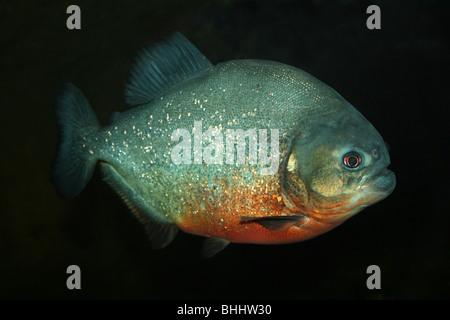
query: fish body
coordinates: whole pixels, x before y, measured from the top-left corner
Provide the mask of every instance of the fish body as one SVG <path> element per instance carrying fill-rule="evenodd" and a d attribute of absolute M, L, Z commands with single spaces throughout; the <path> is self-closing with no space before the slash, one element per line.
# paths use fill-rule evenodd
<path fill-rule="evenodd" d="M 384 141 L 374 127 L 352 106 L 334 90 L 309 74 L 294 67 L 276 62 L 259 60 L 234 60 L 213 66 L 183 35 L 175 33 L 168 40 L 141 52 L 132 70 L 125 94 L 129 105 L 139 105 L 123 113 L 112 113 L 110 125 L 101 127 L 87 101 L 79 90 L 71 84 L 65 84 L 55 102 L 55 116 L 60 136 L 52 173 L 52 179 L 60 195 L 67 198 L 76 196 L 89 181 L 97 162 L 100 162 L 104 180 L 116 191 L 145 226 L 155 248 L 165 247 L 179 230 L 207 237 L 203 253 L 210 257 L 225 247 L 229 242 L 269 244 L 291 243 L 312 238 L 337 226 L 367 206 L 379 201 L 391 193 L 395 185 L 395 175 L 387 169 L 390 160 Z"/>

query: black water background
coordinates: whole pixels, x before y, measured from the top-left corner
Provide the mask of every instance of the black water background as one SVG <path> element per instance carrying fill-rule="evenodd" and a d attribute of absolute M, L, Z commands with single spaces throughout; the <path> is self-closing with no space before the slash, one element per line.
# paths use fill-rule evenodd
<path fill-rule="evenodd" d="M 0 98 L 2 109 L 1 136 L 0 298 L 64 298 L 163 299 L 182 298 L 367 299 L 389 299 L 450 298 L 450 269 L 448 155 L 449 23 L 450 7 L 447 1 L 242 1 L 75 1 L 82 9 L 82 30 L 70 31 L 66 27 L 68 1 L 30 1 L 6 1 L 0 4 Z M 77 85 L 89 100 L 104 125 L 110 112 L 124 110 L 123 88 L 133 56 L 141 48 L 163 39 L 174 30 L 182 32 L 214 63 L 231 59 L 254 58 L 280 61 L 306 70 L 338 91 L 370 120 L 391 146 L 391 168 L 397 175 L 397 188 L 389 198 L 369 208 L 331 232 L 306 242 L 281 246 L 232 245 L 213 259 L 203 260 L 200 256 L 201 238 L 181 233 L 167 249 L 154 252 L 142 228 L 112 191 L 102 182 L 98 171 L 82 195 L 72 200 L 59 199 L 48 178 L 56 140 L 56 130 L 52 117 L 53 99 L 62 82 L 69 81 Z M 82 290 L 74 292 L 66 289 L 66 267 L 72 264 L 80 265 L 82 272 Z M 365 9 L 374 2 L 382 9 L 382 30 L 367 30 Z M 366 286 L 366 267 L 372 264 L 380 266 L 382 273 L 382 290 L 368 290 Z"/>

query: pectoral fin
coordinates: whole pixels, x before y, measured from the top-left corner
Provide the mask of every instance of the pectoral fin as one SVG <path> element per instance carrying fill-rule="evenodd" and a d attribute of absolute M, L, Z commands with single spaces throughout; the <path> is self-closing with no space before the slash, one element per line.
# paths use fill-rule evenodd
<path fill-rule="evenodd" d="M 210 258 L 216 254 L 224 249 L 231 242 L 221 238 L 211 237 L 205 239 L 202 250 L 202 256 L 205 258 Z"/>
<path fill-rule="evenodd" d="M 241 223 L 247 223 L 254 222 L 259 224 L 263 226 L 268 229 L 275 231 L 282 232 L 287 230 L 294 225 L 302 224 L 306 217 L 303 215 L 294 214 L 289 216 L 280 216 L 258 217 L 241 217 Z"/>

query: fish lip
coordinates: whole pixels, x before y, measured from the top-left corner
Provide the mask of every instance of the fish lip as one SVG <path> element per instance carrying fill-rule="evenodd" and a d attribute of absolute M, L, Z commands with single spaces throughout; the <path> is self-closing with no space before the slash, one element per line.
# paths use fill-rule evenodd
<path fill-rule="evenodd" d="M 380 170 L 368 184 L 364 187 L 364 191 L 372 193 L 378 198 L 376 202 L 377 202 L 385 198 L 391 194 L 395 188 L 396 184 L 396 177 L 393 171 L 389 170 L 386 166 Z"/>

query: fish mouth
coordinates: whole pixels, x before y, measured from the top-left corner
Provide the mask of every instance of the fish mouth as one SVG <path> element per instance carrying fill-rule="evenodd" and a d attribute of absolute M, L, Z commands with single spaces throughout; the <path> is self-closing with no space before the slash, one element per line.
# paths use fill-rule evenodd
<path fill-rule="evenodd" d="M 386 192 L 388 196 L 394 190 L 396 183 L 396 178 L 394 173 L 386 168 L 384 168 L 377 176 L 373 181 L 371 184 L 371 187 L 376 189 L 382 192 Z"/>
<path fill-rule="evenodd" d="M 362 196 L 364 199 L 367 195 L 368 204 L 367 202 L 366 205 L 370 205 L 380 201 L 390 195 L 393 191 L 396 185 L 396 178 L 394 173 L 386 167 L 379 172 L 363 189 Z"/>

